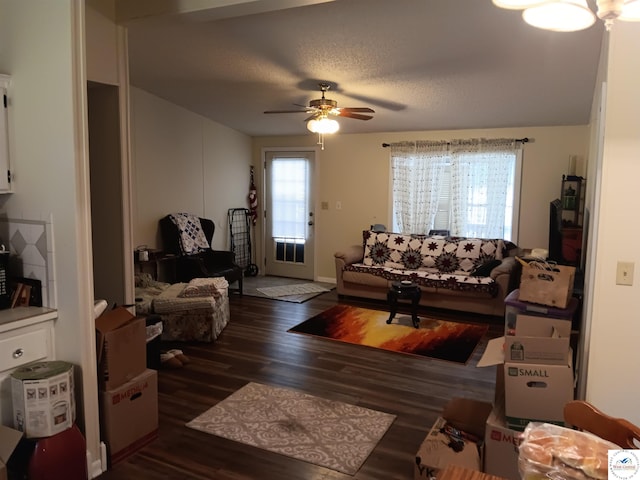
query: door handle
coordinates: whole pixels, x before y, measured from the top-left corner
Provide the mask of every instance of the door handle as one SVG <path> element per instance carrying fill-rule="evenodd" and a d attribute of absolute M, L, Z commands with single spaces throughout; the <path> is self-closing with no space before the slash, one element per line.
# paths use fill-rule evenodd
<path fill-rule="evenodd" d="M 313 226 L 314 224 L 314 222 L 313 221 L 309 221 L 308 224 L 309 226 Z"/>

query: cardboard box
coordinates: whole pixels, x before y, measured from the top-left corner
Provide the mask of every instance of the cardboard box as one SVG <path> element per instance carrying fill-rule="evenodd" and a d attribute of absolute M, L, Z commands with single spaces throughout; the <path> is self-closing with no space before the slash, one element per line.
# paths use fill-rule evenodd
<path fill-rule="evenodd" d="M 505 361 L 516 363 L 561 364 L 566 363 L 571 333 L 571 321 L 524 315 L 518 315 L 516 321 L 515 336 L 505 336 Z"/>
<path fill-rule="evenodd" d="M 510 480 L 520 480 L 521 477 L 518 469 L 518 459 L 519 453 L 518 448 L 522 440 L 521 436 L 522 432 L 512 429 L 507 426 L 504 410 L 504 406 L 503 402 L 497 402 L 487 419 L 486 423 L 484 453 L 484 472 Z"/>
<path fill-rule="evenodd" d="M 73 365 L 69 363 L 60 361 L 47 361 L 28 364 L 15 370 L 11 375 L 11 384 L 14 428 L 25 433 L 26 438 L 35 438 L 52 436 L 71 427 L 75 419 L 75 403 L 73 373 Z"/>
<path fill-rule="evenodd" d="M 96 319 L 96 332 L 99 384 L 102 390 L 111 390 L 126 383 L 142 373 L 146 368 L 146 326 L 144 318 L 137 318 L 126 309 L 121 307 L 106 312 Z"/>
<path fill-rule="evenodd" d="M 8 475 L 6 466 L 11 455 L 21 439 L 23 435 L 21 432 L 2 425 L 0 425 L 0 480 L 7 480 Z"/>
<path fill-rule="evenodd" d="M 157 371 L 148 369 L 132 380 L 112 390 L 101 392 L 101 424 L 103 437 L 107 444 L 111 466 L 115 464 L 158 437 Z"/>
<path fill-rule="evenodd" d="M 546 317 L 573 321 L 576 312 L 579 306 L 579 302 L 577 298 L 571 297 L 566 308 L 557 308 L 549 306 L 525 302 L 520 300 L 520 289 L 515 289 L 505 297 L 505 335 L 513 335 L 515 332 L 515 324 L 518 315 L 523 314 L 533 316 Z"/>
<path fill-rule="evenodd" d="M 575 275 L 575 267 L 558 265 L 552 270 L 546 270 L 527 265 L 522 267 L 522 271 L 519 291 L 519 300 L 562 308 L 567 308 L 572 295 Z"/>
<path fill-rule="evenodd" d="M 523 431 L 527 424 L 532 421 L 552 423 L 564 425 L 564 418 L 563 411 L 565 404 L 574 399 L 574 375 L 572 361 L 572 353 L 571 348 L 563 365 L 548 365 L 532 363 L 519 363 L 505 362 L 504 368 L 505 376 L 504 380 L 505 388 L 505 412 L 508 427 L 516 430 Z"/>
<path fill-rule="evenodd" d="M 482 443 L 484 436 L 486 420 L 493 406 L 489 403 L 464 398 L 454 398 L 446 406 L 441 416 L 436 421 L 417 452 L 414 465 L 414 480 L 428 480 L 436 476 L 438 472 L 450 464 L 461 466 L 478 471 L 482 471 Z M 450 446 L 451 438 L 440 430 L 448 425 L 463 432 L 465 439 L 461 444 L 461 451 L 456 451 Z"/>

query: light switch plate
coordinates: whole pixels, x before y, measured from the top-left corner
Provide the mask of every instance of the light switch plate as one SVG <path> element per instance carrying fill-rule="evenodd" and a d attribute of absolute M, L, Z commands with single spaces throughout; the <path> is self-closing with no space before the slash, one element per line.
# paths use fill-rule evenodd
<path fill-rule="evenodd" d="M 626 285 L 630 286 L 633 285 L 634 266 L 634 262 L 623 262 L 619 261 L 617 265 L 616 278 L 616 285 Z"/>

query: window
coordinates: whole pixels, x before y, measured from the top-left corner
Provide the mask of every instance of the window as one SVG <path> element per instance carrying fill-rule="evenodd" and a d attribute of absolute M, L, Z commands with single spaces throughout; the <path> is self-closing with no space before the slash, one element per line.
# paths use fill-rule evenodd
<path fill-rule="evenodd" d="M 515 140 L 484 140 L 474 139 L 449 142 L 422 142 L 393 144 L 391 153 L 393 230 L 402 233 L 426 233 L 430 230 L 449 230 L 451 235 L 484 238 L 503 238 L 515 242 L 519 197 L 519 177 L 521 158 L 521 148 Z"/>

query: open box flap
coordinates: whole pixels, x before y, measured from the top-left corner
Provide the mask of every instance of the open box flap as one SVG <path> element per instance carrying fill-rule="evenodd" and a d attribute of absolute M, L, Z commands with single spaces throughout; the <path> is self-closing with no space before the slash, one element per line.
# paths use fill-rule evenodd
<path fill-rule="evenodd" d="M 458 429 L 472 434 L 479 438 L 483 438 L 486 424 L 486 420 L 491 412 L 493 407 L 492 403 L 466 398 L 453 398 L 444 408 L 442 415 L 451 425 Z"/>
<path fill-rule="evenodd" d="M 505 360 L 504 357 L 504 350 L 505 336 L 500 337 L 489 340 L 486 349 L 482 356 L 478 362 L 477 367 L 484 367 L 498 365 L 503 364 Z"/>
<path fill-rule="evenodd" d="M 131 321 L 136 318 L 130 311 L 123 307 L 119 307 L 106 312 L 105 312 L 95 320 L 95 326 L 97 331 L 96 338 L 96 346 L 98 365 L 102 358 L 104 342 L 104 336 L 108 333 L 122 327 Z"/>

